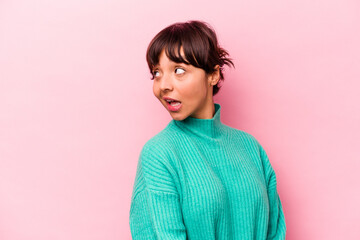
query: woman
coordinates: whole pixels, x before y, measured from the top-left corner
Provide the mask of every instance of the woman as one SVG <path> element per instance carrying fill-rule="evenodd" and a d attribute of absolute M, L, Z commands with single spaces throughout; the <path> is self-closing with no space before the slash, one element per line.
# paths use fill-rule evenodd
<path fill-rule="evenodd" d="M 276 176 L 264 149 L 253 136 L 243 131 L 228 126 L 222 123 L 220 117 L 221 105 L 213 102 L 213 96 L 220 90 L 219 83 L 223 78 L 223 65 L 234 66 L 225 49 L 219 47 L 215 32 L 207 23 L 199 21 L 189 21 L 171 25 L 159 32 L 150 43 L 146 55 L 153 82 L 153 92 L 173 118 L 163 130 L 146 142 L 140 153 L 132 195 L 130 211 L 130 228 L 133 239 L 211 240 L 248 239 L 285 239 L 286 229 L 285 218 L 276 186 Z"/>

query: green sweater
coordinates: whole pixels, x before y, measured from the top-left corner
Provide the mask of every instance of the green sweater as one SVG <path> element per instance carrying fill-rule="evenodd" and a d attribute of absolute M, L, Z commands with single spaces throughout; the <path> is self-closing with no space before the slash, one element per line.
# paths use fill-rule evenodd
<path fill-rule="evenodd" d="M 181 121 L 172 119 L 165 128 L 146 142 L 141 151 L 138 162 L 131 201 L 129 222 L 132 238 L 136 240 L 164 239 L 168 240 L 212 240 L 285 239 L 286 229 L 285 219 L 280 199 L 277 190 L 276 176 L 265 151 L 256 139 L 250 134 L 223 124 L 220 119 L 221 105 L 215 102 L 215 113 L 212 119 L 200 119 L 189 117 Z"/>

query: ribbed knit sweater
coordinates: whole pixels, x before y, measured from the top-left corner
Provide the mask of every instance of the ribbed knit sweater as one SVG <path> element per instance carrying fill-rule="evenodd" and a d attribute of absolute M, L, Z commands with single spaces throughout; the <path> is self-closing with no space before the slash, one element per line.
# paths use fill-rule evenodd
<path fill-rule="evenodd" d="M 132 238 L 136 240 L 150 240 L 155 239 L 168 240 L 244 240 L 285 239 L 286 229 L 285 219 L 281 202 L 277 190 L 276 176 L 273 168 L 264 149 L 254 137 L 248 133 L 223 124 L 220 117 L 221 105 L 215 102 L 215 113 L 212 119 L 201 119 L 189 117 L 183 120 L 171 120 L 165 128 L 145 143 L 139 156 L 131 201 L 129 222 Z"/>

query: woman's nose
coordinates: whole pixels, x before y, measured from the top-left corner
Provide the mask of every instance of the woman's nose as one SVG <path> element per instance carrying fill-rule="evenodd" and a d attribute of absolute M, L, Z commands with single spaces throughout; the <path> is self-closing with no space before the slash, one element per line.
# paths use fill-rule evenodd
<path fill-rule="evenodd" d="M 167 75 L 163 74 L 165 75 L 161 78 L 160 87 L 161 91 L 172 90 L 173 87 L 172 82 L 171 76 Z"/>

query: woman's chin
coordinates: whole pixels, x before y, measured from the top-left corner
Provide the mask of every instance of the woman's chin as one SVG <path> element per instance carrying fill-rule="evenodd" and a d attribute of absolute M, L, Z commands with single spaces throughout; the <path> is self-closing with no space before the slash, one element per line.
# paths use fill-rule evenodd
<path fill-rule="evenodd" d="M 187 117 L 185 117 L 181 114 L 177 112 L 173 112 L 169 111 L 170 114 L 173 119 L 179 121 L 183 120 Z"/>

